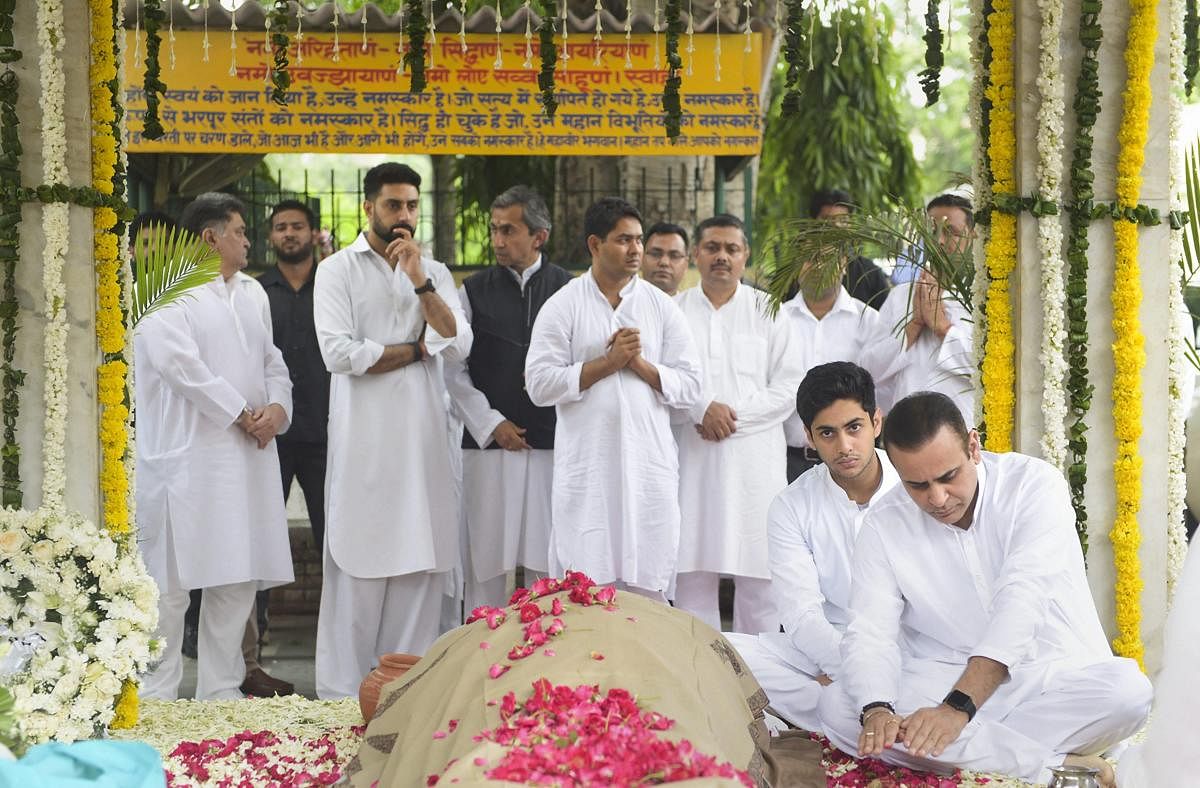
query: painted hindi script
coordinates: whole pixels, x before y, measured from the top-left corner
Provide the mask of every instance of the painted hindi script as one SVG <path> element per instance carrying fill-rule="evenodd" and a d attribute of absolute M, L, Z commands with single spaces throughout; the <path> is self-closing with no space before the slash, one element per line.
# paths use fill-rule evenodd
<path fill-rule="evenodd" d="M 516 155 L 754 155 L 761 149 L 762 115 L 759 100 L 761 76 L 761 35 L 695 35 L 692 53 L 685 35 L 680 42 L 683 70 L 681 135 L 675 143 L 665 137 L 661 96 L 666 76 L 665 36 L 607 34 L 599 44 L 584 34 L 568 39 L 566 63 L 560 57 L 556 74 L 558 108 L 553 120 L 543 116 L 537 83 L 540 61 L 536 36 L 528 51 L 523 35 L 440 35 L 428 49 L 425 92 L 410 94 L 408 72 L 400 72 L 399 35 L 372 32 L 366 38 L 307 33 L 289 48 L 291 81 L 286 107 L 271 101 L 270 47 L 263 32 L 236 32 L 236 48 L 228 47 L 229 33 L 210 33 L 207 63 L 202 32 L 176 32 L 173 69 L 169 41 L 162 41 L 162 79 L 168 87 L 159 107 L 165 136 L 153 141 L 141 138 L 145 101 L 141 62 L 125 61 L 130 152 L 331 152 Z M 125 52 L 135 52 L 134 32 L 129 30 Z"/>

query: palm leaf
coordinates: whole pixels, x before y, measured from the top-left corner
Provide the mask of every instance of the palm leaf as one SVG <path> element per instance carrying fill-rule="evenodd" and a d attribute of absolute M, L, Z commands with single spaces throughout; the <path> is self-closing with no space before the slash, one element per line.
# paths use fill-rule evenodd
<path fill-rule="evenodd" d="M 221 258 L 215 250 L 195 235 L 181 228 L 169 230 L 161 225 L 151 225 L 145 229 L 149 234 L 148 244 L 135 246 L 136 275 L 132 294 L 131 319 L 133 326 L 148 315 L 188 295 L 188 291 L 213 280 L 220 272 Z"/>
<path fill-rule="evenodd" d="M 1184 179 L 1187 203 L 1188 221 L 1182 230 L 1184 258 L 1179 261 L 1185 286 L 1192 281 L 1200 269 L 1200 140 L 1194 140 L 1185 153 Z M 1193 342 L 1185 342 L 1185 355 L 1195 369 L 1200 370 L 1200 357 Z M 1197 316 L 1192 315 L 1193 324 Z"/>
<path fill-rule="evenodd" d="M 841 279 L 846 260 L 867 248 L 884 257 L 902 258 L 928 271 L 941 288 L 970 313 L 972 301 L 973 262 L 969 253 L 946 253 L 938 241 L 941 228 L 920 209 L 902 209 L 878 214 L 859 213 L 837 217 L 836 221 L 817 219 L 791 220 L 769 246 L 778 250 L 772 269 L 767 276 L 765 288 L 769 295 L 771 312 L 775 313 L 797 285 L 807 292 L 824 292 Z M 903 319 L 904 323 L 911 317 L 911 302 L 907 314 Z"/>

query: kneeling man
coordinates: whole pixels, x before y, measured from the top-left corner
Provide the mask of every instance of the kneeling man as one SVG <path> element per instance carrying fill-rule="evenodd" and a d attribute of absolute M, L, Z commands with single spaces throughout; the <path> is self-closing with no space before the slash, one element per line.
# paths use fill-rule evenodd
<path fill-rule="evenodd" d="M 811 446 L 819 453 L 822 463 L 798 478 L 772 501 L 768 514 L 768 539 L 773 595 L 784 631 L 752 635 L 726 633 L 770 698 L 770 711 L 796 727 L 819 732 L 818 701 L 823 689 L 842 676 L 840 646 L 848 619 L 851 561 L 855 542 L 868 508 L 898 481 L 886 454 L 874 448 L 882 423 L 871 375 L 851 362 L 832 362 L 811 368 L 797 389 L 796 406 Z"/>
<path fill-rule="evenodd" d="M 1031 782 L 1047 782 L 1052 765 L 1077 764 L 1100 768 L 1102 785 L 1113 786 L 1112 770 L 1099 755 L 1139 729 L 1150 709 L 1151 685 L 1132 660 L 1111 656 L 1090 594 L 1066 483 L 1058 471 L 1044 461 L 1014 453 L 981 453 L 978 434 L 968 430 L 956 405 L 944 394 L 921 392 L 898 401 L 885 422 L 882 440 L 902 483 L 871 508 L 857 542 L 852 571 L 850 620 L 842 646 L 844 676 L 821 698 L 820 713 L 826 735 L 842 750 L 932 772 L 960 768 L 1009 774 Z"/>

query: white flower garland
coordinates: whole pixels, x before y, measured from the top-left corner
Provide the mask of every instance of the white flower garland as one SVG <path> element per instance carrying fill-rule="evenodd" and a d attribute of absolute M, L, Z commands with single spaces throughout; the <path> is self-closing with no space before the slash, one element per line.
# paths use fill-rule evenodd
<path fill-rule="evenodd" d="M 969 97 L 969 113 L 974 135 L 972 175 L 973 187 L 973 204 L 978 209 L 990 204 L 992 197 L 987 171 L 983 164 L 986 148 L 986 141 L 983 136 L 982 106 L 987 76 L 983 56 L 982 38 L 985 22 L 982 0 L 970 0 L 970 50 L 973 69 Z M 971 373 L 973 391 L 982 392 L 981 372 L 985 341 L 986 326 L 984 312 L 988 283 L 984 252 L 988 234 L 986 225 L 976 225 L 977 236 L 973 248 L 974 276 L 972 284 L 972 315 L 974 339 L 973 345 L 974 361 Z M 974 419 L 977 426 L 983 419 L 983 398 L 976 395 Z"/>
<path fill-rule="evenodd" d="M 126 424 L 128 439 L 125 461 L 126 476 L 128 481 L 128 510 L 132 513 L 136 511 L 136 453 L 134 380 L 135 370 L 133 347 L 133 327 L 127 319 L 125 325 L 124 361 L 127 365 L 126 387 L 131 405 Z M 132 314 L 132 285 L 134 281 L 130 251 L 129 227 L 126 223 L 119 251 L 121 261 L 122 307 L 126 315 Z M 118 83 L 117 96 L 124 96 L 126 89 L 125 56 L 125 35 L 115 35 L 115 60 Z M 118 120 L 118 137 L 117 152 L 122 172 L 128 172 L 128 160 L 127 145 L 129 138 L 127 123 L 128 113 L 122 113 Z M 117 2 L 116 7 L 115 30 L 124 30 L 124 4 Z M 302 8 L 297 17 L 302 16 Z"/>
<path fill-rule="evenodd" d="M 1068 368 L 1065 352 L 1066 334 L 1063 235 L 1060 213 L 1037 217 L 1037 238 L 1041 267 L 1043 318 L 1040 360 L 1043 372 L 1042 408 L 1044 423 L 1040 445 L 1043 458 L 1065 473 L 1067 466 L 1067 394 L 1065 386 Z M 1037 80 L 1041 101 L 1037 115 L 1037 177 L 1041 200 L 1061 203 L 1062 148 L 1064 140 L 1064 82 L 1061 70 L 1060 40 L 1063 11 L 1062 0 L 1037 0 L 1041 18 L 1039 70 Z"/>
<path fill-rule="evenodd" d="M 1168 362 L 1167 466 L 1168 474 L 1167 497 L 1167 556 L 1166 577 L 1169 608 L 1173 601 L 1176 585 L 1183 567 L 1188 548 L 1183 517 L 1186 489 L 1184 461 L 1185 442 L 1184 427 L 1186 409 L 1190 404 L 1182 401 L 1183 375 L 1195 373 L 1185 361 L 1185 346 L 1193 339 L 1182 333 L 1177 316 L 1186 311 L 1184 302 L 1182 277 L 1176 266 L 1183 257 L 1182 231 L 1171 230 L 1169 238 L 1169 264 L 1171 269 L 1168 292 L 1169 331 Z M 1170 47 L 1169 62 L 1171 85 L 1168 112 L 1169 210 L 1185 211 L 1187 207 L 1179 177 L 1183 170 L 1183 152 L 1180 134 L 1181 106 L 1178 87 L 1183 84 L 1184 52 L 1184 0 L 1172 0 L 1169 4 Z"/>

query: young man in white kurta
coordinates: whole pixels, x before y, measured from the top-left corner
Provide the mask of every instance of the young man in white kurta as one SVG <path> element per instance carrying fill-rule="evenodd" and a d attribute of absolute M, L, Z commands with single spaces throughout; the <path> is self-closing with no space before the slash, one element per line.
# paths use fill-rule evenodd
<path fill-rule="evenodd" d="M 757 635 L 728 635 L 769 697 L 772 712 L 797 728 L 820 733 L 818 702 L 823 689 L 843 678 L 840 647 L 849 616 L 851 562 L 855 542 L 869 507 L 897 483 L 897 476 L 885 454 L 873 446 L 882 424 L 869 373 L 850 362 L 834 362 L 811 369 L 800 386 L 796 401 L 823 462 L 801 476 L 776 497 L 769 510 L 768 533 L 773 590 L 784 631 L 766 630 Z"/>
<path fill-rule="evenodd" d="M 669 296 L 637 276 L 642 251 L 640 215 L 630 204 L 616 198 L 604 198 L 587 210 L 584 226 L 593 266 L 548 299 L 535 324 L 526 364 L 526 384 L 533 403 L 557 406 L 552 506 L 551 573 L 567 569 L 584 571 L 599 583 L 618 581 L 632 590 L 663 599 L 675 570 L 680 528 L 677 448 L 670 428 L 670 408 L 690 408 L 701 394 L 699 362 L 686 320 Z"/>
<path fill-rule="evenodd" d="M 733 631 L 752 633 L 777 630 L 779 621 L 772 595 L 767 540 L 767 509 L 772 498 L 786 486 L 783 420 L 794 410 L 795 394 L 802 376 L 799 361 L 792 347 L 792 331 L 783 315 L 770 316 L 765 294 L 740 283 L 750 252 L 740 220 L 725 214 L 702 221 L 696 231 L 694 254 L 702 285 L 675 296 L 696 341 L 703 370 L 702 396 L 684 416 L 676 431 L 679 447 L 681 528 L 675 604 L 719 631 L 721 624 L 717 593 L 721 574 L 734 576 Z"/>
<path fill-rule="evenodd" d="M 822 696 L 820 713 L 827 736 L 843 751 L 880 757 L 887 762 L 936 772 L 959 768 L 1008 774 L 1032 782 L 1047 782 L 1050 767 L 1066 762 L 1103 763 L 1097 756 L 1139 729 L 1149 712 L 1151 686 L 1134 661 L 1112 656 L 1090 595 L 1066 482 L 1057 469 L 1038 459 L 1021 455 L 980 452 L 977 433 L 968 432 L 954 403 L 942 393 L 921 393 L 897 403 L 884 426 L 884 443 L 902 482 L 871 507 L 856 546 L 852 572 L 851 619 L 842 645 L 845 678 Z"/>
<path fill-rule="evenodd" d="M 242 273 L 249 247 L 241 205 L 233 197 L 203 194 L 185 211 L 180 223 L 214 247 L 221 256 L 221 276 L 142 321 L 134 336 L 138 428 L 137 467 L 138 539 L 150 573 L 159 587 L 159 633 L 168 644 L 161 664 L 142 680 L 143 696 L 175 700 L 182 676 L 181 642 L 190 589 L 204 588 L 198 634 L 197 699 L 238 699 L 245 672 L 241 642 L 256 590 L 293 581 L 293 571 L 274 435 L 285 430 L 291 415 L 291 381 L 280 352 L 273 343 L 269 303 L 259 283 Z"/>
<path fill-rule="evenodd" d="M 923 269 L 915 280 L 894 289 L 881 308 L 875 330 L 864 347 L 859 363 L 870 371 L 878 388 L 880 406 L 886 414 L 895 402 L 916 391 L 938 391 L 953 399 L 968 425 L 974 423 L 975 397 L 971 375 L 975 364 L 973 329 L 969 312 L 936 283 L 928 270 Z M 974 218 L 969 201 L 955 195 L 942 195 L 931 201 L 927 209 L 928 217 L 938 225 L 940 246 L 949 256 L 961 256 L 969 253 L 973 236 Z"/>
<path fill-rule="evenodd" d="M 802 290 L 782 305 L 781 312 L 789 321 L 793 330 L 792 352 L 799 361 L 802 376 L 816 366 L 835 361 L 859 363 L 864 347 L 877 331 L 880 313 L 851 296 L 839 280 L 827 293 L 807 294 Z M 783 425 L 788 455 L 788 482 L 794 481 L 803 471 L 819 462 L 819 457 L 809 441 L 805 427 L 794 407 Z"/>
<path fill-rule="evenodd" d="M 314 299 L 314 317 L 318 338 L 331 378 L 323 588 L 316 647 L 316 689 L 321 698 L 351 697 L 381 654 L 394 652 L 423 653 L 439 633 L 439 612 L 448 573 L 458 562 L 458 514 L 446 430 L 447 418 L 442 370 L 432 356 L 442 352 L 465 353 L 469 348 L 471 330 L 461 311 L 452 276 L 444 265 L 423 257 L 410 236 L 417 220 L 420 177 L 407 166 L 390 163 L 371 169 L 363 180 L 368 229 L 351 245 L 318 265 Z"/>
<path fill-rule="evenodd" d="M 475 336 L 469 359 L 446 363 L 446 385 L 467 430 L 462 442 L 463 506 L 468 537 L 463 552 L 466 611 L 482 605 L 504 606 L 508 599 L 508 573 L 523 566 L 526 586 L 547 574 L 553 477 L 554 409 L 534 407 L 524 390 L 524 362 L 532 324 L 546 300 L 573 278 L 566 270 L 544 261 L 541 252 L 550 232 L 550 215 L 543 198 L 525 186 L 515 186 L 497 197 L 491 208 L 491 236 L 498 265 L 472 275 L 459 291 L 462 308 Z"/>

